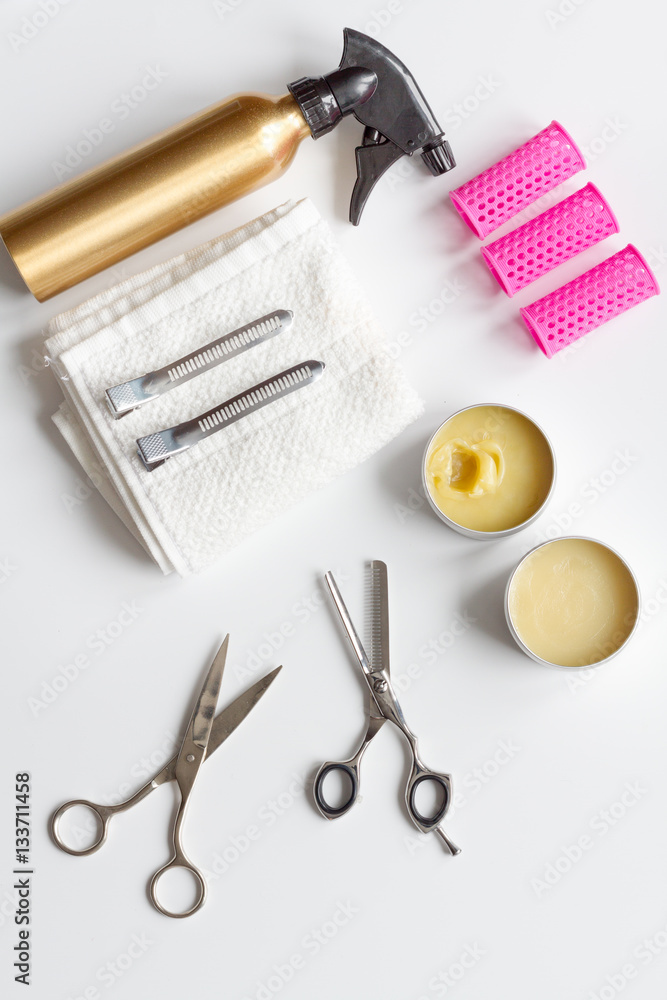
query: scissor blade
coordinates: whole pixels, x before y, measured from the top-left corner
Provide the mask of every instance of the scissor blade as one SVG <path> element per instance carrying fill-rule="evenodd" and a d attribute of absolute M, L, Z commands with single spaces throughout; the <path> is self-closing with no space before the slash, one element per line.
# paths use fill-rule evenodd
<path fill-rule="evenodd" d="M 219 693 L 229 644 L 229 635 L 227 635 L 215 656 L 202 686 L 182 743 L 180 752 L 178 756 L 179 761 L 191 753 L 195 747 L 205 751 L 209 741 Z"/>
<path fill-rule="evenodd" d="M 370 668 L 368 658 L 339 590 L 335 580 L 331 572 L 326 572 L 324 579 L 329 589 L 335 605 L 348 638 L 352 646 L 354 652 L 365 675 L 370 674 Z"/>
<path fill-rule="evenodd" d="M 370 565 L 371 577 L 371 604 L 372 612 L 371 635 L 371 654 L 370 661 L 373 670 L 381 670 L 390 675 L 389 640 L 388 589 L 387 566 L 383 561 L 373 560 Z"/>
<path fill-rule="evenodd" d="M 278 674 L 283 669 L 279 666 L 263 677 L 237 698 L 215 718 L 212 729 L 207 751 L 207 757 L 211 755 L 231 734 L 246 717 L 268 689 Z"/>
<path fill-rule="evenodd" d="M 208 759 L 211 755 L 231 734 L 245 718 L 262 697 L 283 667 L 279 666 L 256 682 L 216 716 L 212 726 L 205 759 Z M 152 786 L 156 787 L 175 778 L 178 755 L 175 754 L 152 780 Z"/>
<path fill-rule="evenodd" d="M 389 719 L 401 728 L 403 724 L 402 714 L 394 693 L 391 688 L 388 672 L 382 678 L 380 668 L 370 663 L 363 646 L 356 631 L 332 574 L 328 572 L 325 578 L 347 635 L 360 665 L 371 695 L 380 716 Z M 388 621 L 385 598 L 384 605 L 385 627 L 385 636 L 388 631 Z M 382 629 L 382 616 L 378 620 Z M 385 586 L 386 584 L 386 565 L 385 567 Z M 385 566 L 380 562 L 378 566 Z"/>

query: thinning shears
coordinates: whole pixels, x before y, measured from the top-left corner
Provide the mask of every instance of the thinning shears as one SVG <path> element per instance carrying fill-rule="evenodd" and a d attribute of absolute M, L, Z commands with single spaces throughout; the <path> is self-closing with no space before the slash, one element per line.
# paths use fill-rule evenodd
<path fill-rule="evenodd" d="M 182 828 L 187 807 L 197 775 L 202 764 L 231 734 L 255 706 L 282 668 L 278 667 L 259 680 L 215 717 L 215 712 L 227 654 L 229 637 L 227 636 L 218 650 L 199 693 L 193 712 L 179 750 L 153 777 L 132 796 L 117 804 L 111 805 L 97 804 L 85 799 L 70 800 L 59 807 L 50 818 L 50 830 L 53 840 L 60 849 L 72 855 L 81 856 L 93 854 L 105 843 L 111 817 L 130 808 L 142 800 L 158 786 L 175 779 L 180 790 L 180 803 L 172 831 L 172 858 L 154 874 L 149 884 L 149 897 L 154 907 L 167 916 L 179 918 L 189 916 L 201 908 L 206 899 L 207 887 L 203 873 L 191 862 L 184 850 L 182 842 Z M 185 869 L 190 872 L 198 886 L 196 899 L 192 906 L 181 912 L 173 912 L 162 905 L 157 896 L 157 883 L 166 872 L 177 868 Z M 64 813 L 76 806 L 87 807 L 97 819 L 98 835 L 94 843 L 82 849 L 75 848 L 66 843 L 59 831 L 59 823 Z"/>
<path fill-rule="evenodd" d="M 361 760 L 367 748 L 387 720 L 393 723 L 401 732 L 409 744 L 412 758 L 412 765 L 405 792 L 405 800 L 408 813 L 416 827 L 423 833 L 436 832 L 452 855 L 460 854 L 460 850 L 447 836 L 440 824 L 449 807 L 452 793 L 451 775 L 428 770 L 419 757 L 416 737 L 408 727 L 390 680 L 388 595 L 387 568 L 384 562 L 376 560 L 370 563 L 371 581 L 371 656 L 367 656 L 333 576 L 330 572 L 325 575 L 325 580 L 369 690 L 370 700 L 367 729 L 355 754 L 346 761 L 326 761 L 320 768 L 314 781 L 314 794 L 316 805 L 325 818 L 334 819 L 347 813 L 356 802 L 359 792 L 359 772 Z M 332 806 L 326 800 L 324 793 L 325 779 L 333 772 L 338 772 L 346 777 L 350 787 L 349 797 L 340 805 Z M 434 784 L 439 795 L 431 815 L 425 815 L 417 808 L 416 797 L 419 786 L 426 782 Z"/>

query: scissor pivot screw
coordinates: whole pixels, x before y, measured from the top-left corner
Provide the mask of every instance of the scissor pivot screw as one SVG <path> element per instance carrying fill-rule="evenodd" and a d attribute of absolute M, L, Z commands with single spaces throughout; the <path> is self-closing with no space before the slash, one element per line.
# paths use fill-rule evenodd
<path fill-rule="evenodd" d="M 187 761 L 191 763 L 195 760 L 195 758 L 194 754 L 188 754 L 186 758 Z"/>
<path fill-rule="evenodd" d="M 387 682 L 382 678 L 376 678 L 373 683 L 373 688 L 375 692 L 379 693 L 383 693 L 387 688 Z"/>

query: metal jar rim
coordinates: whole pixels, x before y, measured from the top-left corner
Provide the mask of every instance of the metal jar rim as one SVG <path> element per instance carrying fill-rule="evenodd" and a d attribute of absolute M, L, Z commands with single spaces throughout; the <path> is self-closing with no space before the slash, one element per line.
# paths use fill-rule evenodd
<path fill-rule="evenodd" d="M 426 499 L 438 517 L 451 528 L 459 533 L 471 538 L 480 539 L 497 539 L 513 534 L 527 527 L 537 519 L 543 513 L 553 494 L 555 488 L 557 472 L 556 456 L 551 440 L 540 424 L 522 410 L 506 404 L 498 403 L 479 403 L 463 407 L 453 413 L 437 427 L 430 437 L 425 448 L 422 461 L 422 485 Z M 465 527 L 446 515 L 437 504 L 430 491 L 427 479 L 426 464 L 430 449 L 435 438 L 445 425 L 464 412 L 482 407 L 487 408 L 508 410 L 518 414 L 531 423 L 542 435 L 548 446 L 552 462 L 552 475 L 549 489 L 541 505 L 528 519 L 513 527 L 496 531 L 484 531 Z"/>
<path fill-rule="evenodd" d="M 565 535 L 558 538 L 549 539 L 536 545 L 523 555 L 510 574 L 505 590 L 504 601 L 504 612 L 509 631 L 517 645 L 524 653 L 536 662 L 547 666 L 569 671 L 576 670 L 591 669 L 607 663 L 620 653 L 627 645 L 635 633 L 639 625 L 641 608 L 641 592 L 636 575 L 626 559 L 614 548 L 601 540 L 589 536 L 575 535 Z M 602 659 L 593 663 L 576 666 L 569 666 L 544 659 L 532 651 L 521 638 L 513 622 L 509 606 L 509 598 L 512 584 L 517 573 L 525 561 L 539 549 L 557 542 L 567 540 L 578 540 L 592 542 L 599 545 L 614 555 L 628 572 L 633 582 L 637 598 L 637 611 L 634 623 L 627 636 L 618 648 Z"/>

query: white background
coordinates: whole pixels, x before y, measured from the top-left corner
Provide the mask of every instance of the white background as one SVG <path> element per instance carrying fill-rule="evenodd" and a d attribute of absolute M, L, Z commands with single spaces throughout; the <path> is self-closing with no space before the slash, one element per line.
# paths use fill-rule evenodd
<path fill-rule="evenodd" d="M 318 144 L 307 140 L 284 178 L 43 305 L 30 298 L 4 253 L 0 262 L 1 309 L 0 423 L 3 445 L 0 535 L 3 747 L 0 781 L 0 973 L 4 996 L 27 995 L 12 979 L 13 780 L 17 770 L 33 773 L 33 997 L 204 998 L 487 998 L 659 998 L 667 976 L 665 729 L 665 538 L 664 299 L 654 299 L 586 337 L 579 348 L 549 361 L 533 346 L 517 309 L 632 241 L 649 257 L 665 283 L 664 14 L 650 0 L 565 0 L 559 16 L 555 1 L 457 2 L 331 3 L 182 0 L 72 0 L 24 43 L 11 42 L 40 8 L 32 2 L 4 2 L 1 13 L 2 212 L 53 186 L 55 163 L 105 116 L 116 126 L 79 169 L 90 166 L 238 89 L 284 92 L 286 81 L 331 70 L 339 62 L 344 24 L 375 33 L 409 65 L 450 137 L 459 167 L 436 181 L 420 165 L 396 170 L 374 192 L 358 230 L 346 223 L 360 125 L 350 120 Z M 262 531 L 209 572 L 195 579 L 163 578 L 95 491 L 90 492 L 49 418 L 61 398 L 54 378 L 37 366 L 42 331 L 50 317 L 118 280 L 243 223 L 289 198 L 312 197 L 358 271 L 390 341 L 427 404 L 425 416 L 375 458 Z M 167 857 L 167 831 L 176 796 L 171 785 L 114 822 L 109 843 L 96 856 L 76 860 L 57 851 L 46 836 L 47 815 L 68 796 L 106 797 L 137 786 L 136 768 L 182 727 L 214 643 L 229 629 L 232 645 L 221 701 L 228 701 L 278 661 L 286 668 L 260 706 L 200 775 L 185 834 L 191 856 L 210 871 L 250 824 L 260 831 L 256 841 L 211 882 L 209 904 L 189 921 L 169 921 L 150 908 L 146 880 Z M 486 272 L 475 240 L 449 206 L 447 192 L 524 141 L 557 117 L 589 153 L 589 168 L 562 188 L 563 196 L 589 180 L 598 184 L 618 215 L 622 232 L 509 301 Z M 334 824 L 319 818 L 307 793 L 293 796 L 295 775 L 307 782 L 322 759 L 348 755 L 364 728 L 362 687 L 329 608 L 318 604 L 323 571 L 336 568 L 352 609 L 361 615 L 364 560 L 375 557 L 388 561 L 394 676 L 420 668 L 400 697 L 429 764 L 450 771 L 465 801 L 445 822 L 464 853 L 449 859 L 435 837 L 417 838 L 401 803 L 408 758 L 399 737 L 384 729 L 364 761 L 363 804 Z M 521 554 L 547 535 L 565 531 L 601 537 L 622 552 L 640 577 L 645 619 L 627 651 L 599 671 L 572 673 L 539 667 L 514 648 L 503 620 L 502 595 L 507 575 Z M 452 411 L 477 402 L 511 403 L 535 417 L 553 438 L 560 474 L 551 506 L 536 525 L 499 543 L 479 543 L 455 535 L 415 500 L 423 447 L 434 427 Z M 109 111 L 116 100 L 141 82 L 147 67 L 160 67 L 165 79 L 123 120 Z M 34 712 L 30 702 L 80 653 L 90 664 L 47 708 Z M 101 655 L 89 638 L 115 621 L 125 601 L 142 611 Z M 449 629 L 457 614 L 476 620 L 448 649 L 427 658 L 423 647 Z M 294 634 L 253 673 L 242 669 L 263 644 L 286 623 Z M 118 979 L 104 968 L 127 953 L 133 934 L 152 942 Z M 337 916 L 342 925 L 317 953 L 308 935 Z M 590 847 L 574 865 L 563 852 L 586 834 Z M 303 965 L 284 986 L 277 976 L 296 954 Z M 501 740 L 518 749 L 501 767 L 493 762 Z M 639 783 L 631 806 L 617 807 L 627 783 Z M 278 799 L 283 813 L 271 824 L 266 818 Z M 619 818 L 611 829 L 600 816 L 608 809 Z M 343 925 L 341 904 L 356 911 Z"/>

